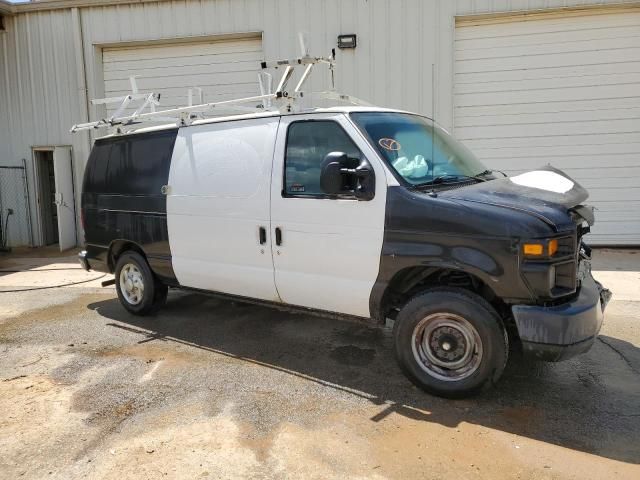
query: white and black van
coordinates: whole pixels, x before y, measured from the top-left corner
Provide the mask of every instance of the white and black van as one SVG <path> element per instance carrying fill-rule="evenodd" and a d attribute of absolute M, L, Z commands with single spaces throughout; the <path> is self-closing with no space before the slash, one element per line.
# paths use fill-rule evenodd
<path fill-rule="evenodd" d="M 588 248 L 581 239 L 593 222 L 593 210 L 583 205 L 588 193 L 564 173 L 548 166 L 510 178 L 491 172 L 454 138 L 423 115 L 375 108 L 321 108 L 293 114 L 273 112 L 197 121 L 188 126 L 154 127 L 98 139 L 91 153 L 84 178 L 81 207 L 87 244 L 79 259 L 85 268 L 114 273 L 118 297 L 127 311 L 142 315 L 156 311 L 166 301 L 168 286 L 352 316 L 394 321 L 395 350 L 399 363 L 413 383 L 430 392 L 448 397 L 465 396 L 497 381 L 506 365 L 510 336 L 527 354 L 555 362 L 588 350 L 598 334 L 610 293 L 591 278 Z"/>

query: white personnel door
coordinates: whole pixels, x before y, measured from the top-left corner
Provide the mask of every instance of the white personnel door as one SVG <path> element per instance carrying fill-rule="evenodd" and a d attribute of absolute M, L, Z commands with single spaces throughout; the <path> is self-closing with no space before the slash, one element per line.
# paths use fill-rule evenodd
<path fill-rule="evenodd" d="M 71 147 L 55 147 L 53 153 L 55 188 L 55 201 L 57 212 L 57 217 L 60 252 L 76 246 L 76 230 L 75 209 Z"/>
<path fill-rule="evenodd" d="M 247 120 L 229 121 L 182 128 L 178 133 L 171 162 L 167 203 L 167 221 L 173 268 L 179 283 L 184 286 L 273 301 L 279 301 L 274 282 L 270 242 L 270 183 L 274 146 L 280 117 L 269 117 Z"/>
<path fill-rule="evenodd" d="M 385 171 L 375 153 L 343 113 L 328 113 L 321 115 L 299 115 L 283 117 L 279 128 L 272 176 L 271 197 L 271 219 L 276 286 L 283 301 L 289 304 L 366 317 L 370 316 L 369 297 L 378 274 L 384 229 L 386 190 Z M 329 198 L 320 191 L 320 165 L 326 154 L 335 151 L 342 151 L 352 157 L 357 156 L 367 158 L 375 172 L 376 190 L 373 200 L 363 201 L 352 198 Z M 275 240 L 276 229 L 280 229 L 280 245 Z"/>

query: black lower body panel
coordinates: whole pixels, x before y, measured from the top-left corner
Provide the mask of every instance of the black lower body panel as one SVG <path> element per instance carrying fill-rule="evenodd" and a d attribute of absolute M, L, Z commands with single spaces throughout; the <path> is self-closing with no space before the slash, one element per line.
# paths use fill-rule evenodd
<path fill-rule="evenodd" d="M 110 255 L 118 255 L 132 244 L 145 255 L 151 269 L 162 282 L 175 287 L 178 283 L 172 266 L 171 253 L 169 242 L 166 209 L 166 198 L 162 195 L 123 195 L 85 194 L 83 198 L 85 203 L 83 210 L 85 221 L 86 253 L 85 257 L 91 269 L 112 273 L 115 266 Z"/>
<path fill-rule="evenodd" d="M 549 307 L 530 305 L 513 305 L 512 311 L 525 354 L 547 361 L 558 361 L 567 359 L 589 350 L 600 330 L 603 320 L 605 306 L 611 295 L 609 291 L 605 289 L 588 273 L 582 281 L 577 297 L 566 303 Z"/>
<path fill-rule="evenodd" d="M 101 247 L 93 245 L 85 245 L 86 249 L 81 251 L 78 255 L 78 258 L 81 265 L 85 270 L 92 270 L 107 273 L 112 273 L 108 261 L 108 248 Z"/>
<path fill-rule="evenodd" d="M 170 255 L 152 255 L 150 254 L 146 256 L 151 269 L 154 273 L 162 282 L 171 286 L 178 286 L 179 284 L 175 276 Z"/>
<path fill-rule="evenodd" d="M 109 247 L 106 247 L 88 244 L 85 249 L 78 254 L 78 258 L 81 265 L 85 270 L 91 270 L 109 273 L 113 273 L 113 267 L 116 265 L 111 265 L 109 258 Z M 171 286 L 178 286 L 179 284 L 176 278 L 173 270 L 171 256 L 169 255 L 159 255 L 149 254 L 141 247 L 137 245 L 138 249 L 142 251 L 146 257 L 150 267 L 154 274 L 164 283 Z"/>

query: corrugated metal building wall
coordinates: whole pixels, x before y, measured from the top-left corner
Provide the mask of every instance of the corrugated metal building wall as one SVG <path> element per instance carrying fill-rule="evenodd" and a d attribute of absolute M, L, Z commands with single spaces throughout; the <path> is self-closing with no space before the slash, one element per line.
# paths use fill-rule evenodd
<path fill-rule="evenodd" d="M 87 134 L 73 135 L 69 133 L 70 126 L 86 116 L 82 81 L 79 75 L 81 65 L 82 51 L 74 49 L 74 35 L 77 31 L 78 10 L 63 9 L 20 14 L 4 18 L 5 32 L 0 34 L 2 46 L 0 72 L 0 165 L 22 165 L 22 159 L 26 159 L 32 208 L 32 221 L 35 239 L 39 234 L 34 207 L 36 203 L 32 156 L 32 147 L 69 145 L 73 147 L 76 191 L 79 191 L 85 163 L 91 148 Z M 81 241 L 80 231 L 77 239 Z"/>
<path fill-rule="evenodd" d="M 95 119 L 104 112 L 87 106 L 86 98 L 100 98 L 105 93 L 101 49 L 130 43 L 260 32 L 265 58 L 274 59 L 298 55 L 297 31 L 308 31 L 311 51 L 323 53 L 335 45 L 338 33 L 358 34 L 358 48 L 338 52 L 337 89 L 383 106 L 404 108 L 433 116 L 445 127 L 453 128 L 454 29 L 456 16 L 502 12 L 628 3 L 636 2 L 577 0 L 197 0 L 127 3 L 119 0 L 112 5 L 86 6 L 96 2 L 49 1 L 22 6 L 20 13 L 5 17 L 5 32 L 0 33 L 0 163 L 19 165 L 24 157 L 31 170 L 32 147 L 42 145 L 71 145 L 73 149 L 76 193 L 80 191 L 82 175 L 91 142 L 87 133 L 69 134 L 71 124 Z M 314 77 L 313 90 L 326 89 L 327 82 Z M 435 68 L 435 81 L 432 85 L 432 64 Z M 29 186 L 33 198 L 34 185 Z"/>

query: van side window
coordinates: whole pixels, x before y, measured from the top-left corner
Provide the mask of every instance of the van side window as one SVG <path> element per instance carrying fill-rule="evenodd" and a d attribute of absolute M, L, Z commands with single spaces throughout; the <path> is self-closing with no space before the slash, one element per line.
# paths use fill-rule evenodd
<path fill-rule="evenodd" d="M 177 129 L 97 140 L 91 152 L 86 170 L 83 191 L 87 192 L 114 195 L 149 195 L 162 196 L 161 188 L 168 177 L 173 148 L 177 134 Z"/>
<path fill-rule="evenodd" d="M 90 154 L 88 162 L 89 167 L 85 169 L 85 173 L 83 191 L 93 193 L 101 193 L 108 192 L 107 177 L 108 163 L 112 148 L 112 143 L 96 142 Z"/>
<path fill-rule="evenodd" d="M 343 152 L 352 157 L 360 159 L 363 155 L 348 135 L 338 123 L 330 120 L 325 121 L 312 120 L 292 122 L 288 129 L 287 142 L 285 157 L 284 196 L 323 196 L 324 192 L 320 189 L 320 170 L 321 164 L 327 154 L 333 152 Z"/>

